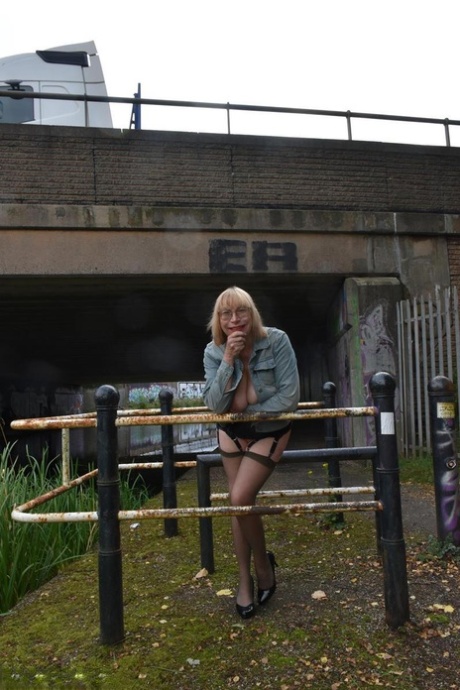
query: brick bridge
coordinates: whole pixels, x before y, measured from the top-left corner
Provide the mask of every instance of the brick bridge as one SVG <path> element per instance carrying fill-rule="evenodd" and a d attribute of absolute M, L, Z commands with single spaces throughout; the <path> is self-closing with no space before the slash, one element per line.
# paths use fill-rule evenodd
<path fill-rule="evenodd" d="M 4 125 L 0 126 L 1 364 L 0 388 L 5 401 L 11 392 L 113 383 L 202 379 L 202 351 L 207 338 L 205 327 L 215 296 L 225 287 L 235 283 L 252 291 L 268 324 L 287 329 L 297 351 L 302 377 L 304 399 L 319 397 L 321 383 L 329 378 L 339 383 L 345 403 L 361 404 L 363 395 L 363 332 L 367 337 L 374 368 L 397 368 L 394 304 L 398 299 L 433 292 L 434 287 L 460 283 L 460 148 L 268 137 Z"/>

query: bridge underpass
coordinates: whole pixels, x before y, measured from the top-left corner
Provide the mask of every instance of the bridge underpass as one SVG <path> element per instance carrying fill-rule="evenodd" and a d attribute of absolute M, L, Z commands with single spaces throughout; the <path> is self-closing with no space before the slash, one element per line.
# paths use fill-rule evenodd
<path fill-rule="evenodd" d="M 287 331 L 298 353 L 300 368 L 306 366 L 303 355 L 306 345 L 325 344 L 327 339 L 326 320 L 329 308 L 343 282 L 343 276 L 266 275 L 262 276 L 235 274 L 220 276 L 185 276 L 91 277 L 5 278 L 0 281 L 0 318 L 3 325 L 1 347 L 2 369 L 2 385 L 32 386 L 69 385 L 97 386 L 103 383 L 142 383 L 181 380 L 203 380 L 202 355 L 208 336 L 206 325 L 216 296 L 229 285 L 236 284 L 249 290 L 254 297 L 267 325 L 275 325 Z"/>
<path fill-rule="evenodd" d="M 5 431 L 7 439 L 15 442 L 15 452 L 25 460 L 28 451 L 33 457 L 40 457 L 42 448 L 48 446 L 51 458 L 60 454 L 60 432 L 11 432 L 7 421 L 19 417 L 45 416 L 53 411 L 49 401 L 57 398 L 56 391 L 64 405 L 72 405 L 73 391 L 86 390 L 83 410 L 93 409 L 93 390 L 104 383 L 119 385 L 203 380 L 202 353 L 209 336 L 206 327 L 216 296 L 229 285 L 236 284 L 251 292 L 267 324 L 287 330 L 297 354 L 302 383 L 302 399 L 318 399 L 326 374 L 327 317 L 330 307 L 343 283 L 343 276 L 260 276 L 236 274 L 231 276 L 161 276 L 78 278 L 11 278 L 0 280 L 0 319 L 5 326 L 0 347 L 1 366 L 0 389 L 4 403 L 2 415 L 7 424 Z M 81 430 L 71 433 L 71 449 L 74 457 L 93 457 L 94 431 Z M 308 433 L 323 438 L 322 426 L 309 423 Z M 37 397 L 45 399 L 44 408 L 36 408 Z M 57 412 L 84 411 L 71 408 Z M 121 448 L 130 443 L 121 439 Z"/>
<path fill-rule="evenodd" d="M 202 379 L 202 352 L 208 337 L 205 327 L 215 296 L 229 284 L 240 284 L 253 294 L 267 323 L 287 330 L 298 353 L 305 399 L 318 397 L 318 382 L 324 382 L 323 360 L 329 356 L 327 377 L 337 384 L 343 406 L 363 405 L 370 376 L 377 371 L 398 372 L 395 306 L 400 298 L 420 296 L 458 280 L 460 149 L 282 138 L 154 132 L 120 132 L 82 128 L 7 126 L 0 127 L 0 152 L 4 169 L 0 203 L 0 314 L 2 321 L 0 384 L 5 408 L 13 397 L 24 402 L 20 416 L 28 416 L 27 390 L 36 398 L 44 385 L 56 401 L 59 387 L 93 387 L 103 383 L 140 383 Z M 71 394 L 59 415 L 74 411 Z M 364 439 L 343 439 L 351 445 L 361 445 Z"/>

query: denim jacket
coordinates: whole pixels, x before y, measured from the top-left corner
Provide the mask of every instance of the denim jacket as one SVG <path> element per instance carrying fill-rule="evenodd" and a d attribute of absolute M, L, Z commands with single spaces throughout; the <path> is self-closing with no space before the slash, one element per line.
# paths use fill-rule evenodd
<path fill-rule="evenodd" d="M 258 399 L 257 403 L 248 405 L 245 412 L 249 413 L 264 412 L 286 412 L 296 410 L 300 396 L 299 376 L 295 354 L 287 334 L 277 328 L 267 327 L 267 336 L 256 342 L 249 363 L 250 374 Z M 241 360 L 236 359 L 233 366 L 223 361 L 225 343 L 220 346 L 211 341 L 206 347 L 204 353 L 205 385 L 203 395 L 205 404 L 216 413 L 224 413 L 229 410 L 235 391 L 242 377 L 243 369 Z M 256 431 L 271 431 L 286 425 L 285 421 L 256 422 Z M 232 385 L 226 390 L 229 379 L 232 379 Z"/>

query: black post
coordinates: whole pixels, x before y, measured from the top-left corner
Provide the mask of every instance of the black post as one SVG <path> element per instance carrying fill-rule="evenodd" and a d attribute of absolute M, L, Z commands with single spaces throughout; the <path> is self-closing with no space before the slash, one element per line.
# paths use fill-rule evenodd
<path fill-rule="evenodd" d="M 339 448 L 339 441 L 337 429 L 337 418 L 325 418 L 325 448 Z M 328 458 L 328 479 L 329 487 L 334 488 L 341 488 L 342 484 L 340 466 L 339 460 L 335 458 Z M 323 386 L 323 401 L 326 409 L 336 408 L 336 387 L 334 383 L 330 382 L 326 382 Z M 344 513 L 332 513 L 331 518 L 337 525 L 345 522 Z M 342 494 L 335 494 L 332 499 L 336 502 L 342 502 L 343 498 Z"/>
<path fill-rule="evenodd" d="M 173 429 L 172 425 L 161 425 L 163 468 L 163 507 L 167 509 L 173 509 L 177 508 L 176 482 L 174 461 L 173 434 Z M 162 389 L 159 394 L 160 408 L 162 415 L 172 415 L 172 408 L 173 394 L 170 390 Z M 165 518 L 164 525 L 165 536 L 170 537 L 177 536 L 178 532 L 178 520 L 175 518 Z"/>
<path fill-rule="evenodd" d="M 119 399 L 119 392 L 111 386 L 105 385 L 97 389 L 95 396 L 97 415 L 97 455 L 98 475 L 97 479 L 98 501 L 99 536 L 99 597 L 100 619 L 100 642 L 105 645 L 116 645 L 124 640 L 123 607 L 122 561 L 119 519 L 118 515 L 120 508 L 120 486 L 118 464 L 117 428 L 115 424 Z"/>
<path fill-rule="evenodd" d="M 409 604 L 405 545 L 403 534 L 402 514 L 399 475 L 399 464 L 395 428 L 394 399 L 396 384 L 392 376 L 384 371 L 373 375 L 370 382 L 370 388 L 377 411 L 376 420 L 376 437 L 377 455 L 376 470 L 383 509 L 381 516 L 381 540 L 383 561 L 386 619 L 387 624 L 392 628 L 397 628 L 409 620 Z"/>
<path fill-rule="evenodd" d="M 208 573 L 212 574 L 215 570 L 213 546 L 213 533 L 212 518 L 200 517 L 199 521 L 201 560 L 201 566 L 207 569 Z M 197 472 L 198 494 L 198 503 L 199 507 L 210 507 L 211 503 L 210 494 L 211 494 L 210 479 L 210 465 L 204 460 L 197 456 Z"/>
<path fill-rule="evenodd" d="M 378 452 L 372 458 L 372 472 L 374 487 L 374 500 L 381 500 L 381 492 L 379 484 L 380 480 L 380 475 L 378 471 Z M 381 538 L 382 534 L 381 519 L 381 512 L 377 509 L 375 512 L 376 546 L 376 549 L 379 557 L 382 557 L 382 543 Z"/>
<path fill-rule="evenodd" d="M 455 546 L 460 546 L 460 509 L 459 478 L 456 447 L 455 398 L 455 388 L 453 382 L 444 376 L 436 376 L 428 385 L 430 409 L 431 439 L 432 443 L 437 531 L 437 536 L 440 541 L 445 541 L 449 536 Z"/>

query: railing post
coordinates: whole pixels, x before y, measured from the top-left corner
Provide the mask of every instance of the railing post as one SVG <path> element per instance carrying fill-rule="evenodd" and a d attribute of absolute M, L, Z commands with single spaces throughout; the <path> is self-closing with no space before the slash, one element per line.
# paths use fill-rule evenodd
<path fill-rule="evenodd" d="M 444 123 L 445 136 L 446 142 L 446 146 L 449 147 L 451 146 L 450 136 L 449 125 L 449 119 L 447 118 L 445 118 Z"/>
<path fill-rule="evenodd" d="M 227 134 L 229 135 L 231 134 L 230 117 L 230 104 L 228 101 L 226 106 L 227 122 Z"/>
<path fill-rule="evenodd" d="M 455 388 L 453 382 L 444 376 L 436 376 L 428 384 L 434 476 L 437 535 L 439 540 L 443 541 L 450 536 L 454 545 L 460 546 L 460 511 L 459 478 L 456 447 L 455 398 Z"/>
<path fill-rule="evenodd" d="M 348 139 L 350 141 L 352 141 L 352 136 L 351 117 L 351 112 L 349 109 L 346 114 L 347 127 Z"/>
<path fill-rule="evenodd" d="M 62 483 L 67 485 L 70 481 L 70 429 L 65 427 L 61 429 L 61 447 L 62 469 Z"/>
<path fill-rule="evenodd" d="M 212 574 L 215 570 L 213 543 L 213 531 L 212 518 L 200 517 L 199 522 L 201 560 L 201 566 L 207 569 L 208 573 Z M 199 507 L 210 507 L 211 503 L 210 494 L 211 494 L 210 479 L 210 465 L 204 460 L 197 456 L 197 464 L 198 502 Z"/>
<path fill-rule="evenodd" d="M 405 543 L 403 537 L 403 531 L 398 458 L 395 427 L 394 400 L 396 385 L 392 376 L 384 371 L 373 375 L 370 382 L 370 388 L 377 411 L 375 422 L 376 428 L 376 444 L 377 448 L 376 471 L 380 496 L 383 506 L 381 517 L 381 541 L 383 561 L 386 621 L 391 628 L 397 628 L 409 620 L 409 605 Z"/>
<path fill-rule="evenodd" d="M 327 417 L 324 422 L 325 426 L 325 448 L 339 448 L 339 441 L 337 429 L 337 419 Z M 341 488 L 342 484 L 340 466 L 339 460 L 335 458 L 328 458 L 328 479 L 329 487 L 334 488 Z M 323 401 L 326 409 L 336 408 L 336 387 L 334 383 L 330 382 L 326 382 L 323 386 Z M 334 513 L 332 517 L 335 523 L 345 523 L 344 513 Z M 342 502 L 343 498 L 342 494 L 333 494 L 333 500 L 337 502 Z"/>
<path fill-rule="evenodd" d="M 120 486 L 118 466 L 117 428 L 115 424 L 119 399 L 119 393 L 114 387 L 105 385 L 97 389 L 95 396 L 97 415 L 97 454 L 98 476 L 97 480 L 99 533 L 99 597 L 100 619 L 100 640 L 102 644 L 113 645 L 122 642 L 124 638 L 122 578 L 122 563 L 119 516 L 120 506 Z"/>
<path fill-rule="evenodd" d="M 172 425 L 163 425 L 161 427 L 163 467 L 163 507 L 167 509 L 173 509 L 177 508 L 177 500 L 174 459 L 173 438 L 173 429 Z M 173 396 L 172 392 L 166 389 L 162 389 L 159 394 L 159 398 L 161 414 L 168 415 L 172 415 L 172 406 Z M 165 518 L 164 525 L 165 536 L 170 537 L 177 536 L 178 532 L 178 520 L 175 518 Z"/>

